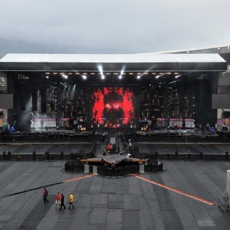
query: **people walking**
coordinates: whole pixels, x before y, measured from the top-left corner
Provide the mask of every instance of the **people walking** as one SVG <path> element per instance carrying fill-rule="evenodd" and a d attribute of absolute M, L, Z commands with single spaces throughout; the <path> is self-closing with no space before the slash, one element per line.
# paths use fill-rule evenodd
<path fill-rule="evenodd" d="M 74 199 L 74 195 L 71 193 L 69 193 L 69 208 L 68 208 L 69 210 L 71 206 L 74 210 L 74 204 L 73 206 Z"/>
<path fill-rule="evenodd" d="M 58 192 L 56 195 L 55 203 L 55 207 L 59 207 L 60 206 L 61 198 L 61 194 Z"/>
<path fill-rule="evenodd" d="M 61 201 L 60 210 L 62 210 L 62 206 L 65 210 L 66 208 L 66 207 L 64 203 L 64 196 L 65 195 L 61 194 Z"/>
<path fill-rule="evenodd" d="M 43 197 L 44 203 L 48 203 L 50 201 L 47 199 L 48 193 L 48 192 L 46 188 L 44 188 L 43 195 Z"/>

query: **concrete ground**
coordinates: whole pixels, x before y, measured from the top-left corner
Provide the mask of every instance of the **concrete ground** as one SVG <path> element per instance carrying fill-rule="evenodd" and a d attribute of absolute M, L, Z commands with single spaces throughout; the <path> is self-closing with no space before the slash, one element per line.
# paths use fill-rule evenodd
<path fill-rule="evenodd" d="M 133 176 L 115 178 L 98 176 L 85 177 L 83 173 L 67 173 L 63 171 L 65 162 L 60 161 L 40 162 L 24 161 L 0 161 L 0 229 L 26 229 L 59 230 L 67 229 L 92 230 L 101 229 L 116 230 L 120 229 L 125 230 L 133 229 L 138 230 L 157 229 L 161 230 L 182 229 L 215 229 L 228 230 L 230 225 L 230 213 L 221 211 L 217 204 L 219 196 L 221 198 L 226 187 L 226 172 L 230 167 L 230 162 L 208 161 L 210 162 L 198 161 L 187 162 L 183 161 L 163 161 L 164 167 L 164 173 L 139 174 L 140 178 Z M 4 146 L 0 145 L 0 150 L 11 148 L 12 153 L 37 151 L 44 151 L 49 148 L 50 153 L 60 152 L 63 147 L 62 145 Z M 75 197 L 74 205 L 75 209 L 58 210 L 55 206 L 55 196 L 56 192 L 64 193 L 66 206 L 68 207 L 68 195 L 71 191 Z M 202 146 L 203 152 L 221 151 L 225 151 L 229 145 L 212 146 Z M 42 198 L 43 190 L 42 186 L 47 186 L 49 193 L 49 203 L 44 204 Z M 66 148 L 78 151 L 89 147 L 81 145 L 65 145 Z M 148 145 L 140 145 L 140 150 L 156 151 Z M 39 188 L 34 190 L 10 196 L 6 195 L 25 191 L 34 188 Z M 58 185 L 48 186 L 58 182 L 64 182 Z M 184 145 L 179 148 L 187 150 Z M 194 144 L 193 149 L 200 148 Z"/>

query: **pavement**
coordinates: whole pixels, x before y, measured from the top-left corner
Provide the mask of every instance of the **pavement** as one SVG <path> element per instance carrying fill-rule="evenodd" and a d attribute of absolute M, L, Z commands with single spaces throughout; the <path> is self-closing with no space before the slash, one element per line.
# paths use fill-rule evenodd
<path fill-rule="evenodd" d="M 226 173 L 230 166 L 230 162 L 210 161 L 163 161 L 164 171 L 159 173 L 146 173 L 121 177 L 104 177 L 96 175 L 88 176 L 82 173 L 68 173 L 63 170 L 65 161 L 52 161 L 48 162 L 42 161 L 0 161 L 0 229 L 12 230 L 17 229 L 24 229 L 61 230 L 65 229 L 92 230 L 122 230 L 173 229 L 177 230 L 182 229 L 188 230 L 213 229 L 230 230 L 230 213 L 221 211 L 217 204 L 218 198 L 222 196 L 226 188 Z M 6 145 L 0 145 L 0 151 L 11 149 L 12 153 L 22 152 L 28 153 L 34 150 L 43 152 L 48 149 L 51 154 L 65 149 L 64 152 L 71 151 L 88 151 L 88 145 L 77 145 Z M 55 206 L 55 196 L 57 192 L 63 193 L 65 197 L 65 203 L 68 208 L 68 195 L 71 191 L 75 197 L 74 205 L 75 209 L 58 210 Z M 187 145 L 152 145 L 140 144 L 140 151 L 151 152 L 156 150 L 163 151 L 169 148 L 177 148 L 181 151 L 187 152 Z M 201 147 L 204 153 L 219 151 L 225 151 L 229 149 L 229 145 L 195 145 L 191 146 L 193 151 L 200 151 Z M 43 186 L 47 186 L 49 203 L 43 204 Z"/>

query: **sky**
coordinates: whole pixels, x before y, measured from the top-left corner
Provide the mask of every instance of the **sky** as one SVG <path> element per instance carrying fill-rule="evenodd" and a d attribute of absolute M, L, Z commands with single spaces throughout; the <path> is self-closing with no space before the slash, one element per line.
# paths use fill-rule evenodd
<path fill-rule="evenodd" d="M 128 54 L 165 51 L 230 45 L 230 0 L 0 0 L 0 58 L 9 53 L 50 53 L 103 54 Z"/>

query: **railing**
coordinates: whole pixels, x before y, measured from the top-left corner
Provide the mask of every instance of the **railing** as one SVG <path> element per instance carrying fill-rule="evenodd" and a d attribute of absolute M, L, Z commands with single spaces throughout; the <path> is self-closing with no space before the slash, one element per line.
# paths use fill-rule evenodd
<path fill-rule="evenodd" d="M 93 136 L 82 133 L 70 133 L 54 132 L 50 131 L 48 132 L 36 132 L 32 133 L 28 132 L 24 132 L 16 133 L 18 132 L 13 133 L 5 132 L 1 134 L 1 141 L 5 143 L 12 142 L 20 143 L 25 142 L 32 142 L 30 143 L 37 142 L 48 142 L 50 143 L 59 141 L 68 142 L 77 142 L 75 141 L 82 142 L 91 142 L 94 140 Z"/>
<path fill-rule="evenodd" d="M 207 161 L 230 161 L 230 157 L 227 152 L 225 153 L 207 154 L 209 153 L 204 154 L 203 152 L 197 153 L 185 154 L 187 153 L 168 153 L 170 154 L 164 153 L 160 153 L 156 152 L 155 154 L 143 153 L 139 154 L 135 154 L 135 157 L 139 157 L 151 160 L 167 160 L 178 161 L 182 160 L 187 161 L 196 161 L 200 160 Z"/>
<path fill-rule="evenodd" d="M 45 154 L 36 154 L 35 157 L 32 153 L 30 154 L 17 154 L 5 155 L 7 156 L 0 155 L 0 161 L 44 161 L 48 160 Z M 54 161 L 63 160 L 63 161 L 70 160 L 71 158 L 70 154 L 63 154 L 63 156 L 60 154 L 50 154 L 49 159 L 50 161 Z"/>
<path fill-rule="evenodd" d="M 230 161 L 230 156 L 228 152 L 224 153 L 208 154 L 203 154 L 202 152 L 198 153 L 193 153 L 189 154 L 183 153 L 159 153 L 157 152 L 152 154 L 146 153 L 138 153 L 134 154 L 134 158 L 143 159 L 147 159 L 147 162 L 150 161 L 154 162 L 154 160 L 163 160 L 178 161 L 182 160 L 187 161 Z M 63 154 L 57 153 L 50 154 L 49 159 L 47 159 L 46 155 L 44 154 L 27 154 L 23 153 L 23 154 L 0 155 L 0 161 L 44 161 L 48 160 L 52 161 L 59 161 L 63 160 L 64 161 L 73 160 L 77 161 L 81 159 L 85 159 L 92 158 L 94 157 L 92 152 L 87 153 L 83 153 L 79 152 L 81 153 L 67 153 Z"/>

